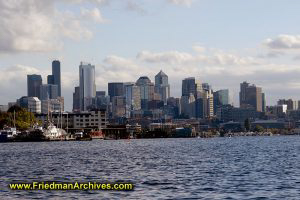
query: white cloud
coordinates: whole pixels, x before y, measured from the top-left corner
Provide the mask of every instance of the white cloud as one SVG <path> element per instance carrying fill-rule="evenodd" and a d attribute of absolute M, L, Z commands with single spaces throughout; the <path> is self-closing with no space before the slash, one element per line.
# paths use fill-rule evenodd
<path fill-rule="evenodd" d="M 146 51 L 141 51 L 141 52 L 137 54 L 137 59 L 141 60 L 142 61 L 153 63 L 159 62 L 168 63 L 175 63 L 190 62 L 194 59 L 192 55 L 188 53 L 183 52 L 173 51 L 157 53 L 153 53 L 145 50 Z"/>
<path fill-rule="evenodd" d="M 300 35 L 293 35 L 281 34 L 283 35 L 278 35 L 277 37 L 273 39 L 269 38 L 265 40 L 263 44 L 267 46 L 268 48 L 273 49 L 300 49 Z"/>
<path fill-rule="evenodd" d="M 194 0 L 168 0 L 169 2 L 174 4 L 179 5 L 191 6 L 191 5 Z"/>
<path fill-rule="evenodd" d="M 81 16 L 82 18 L 87 20 L 91 20 L 97 23 L 103 23 L 107 21 L 103 18 L 101 13 L 99 9 L 97 8 L 90 9 L 90 10 L 85 8 L 81 8 Z"/>
<path fill-rule="evenodd" d="M 80 39 L 88 39 L 92 37 L 92 32 L 82 24 L 82 20 L 88 20 L 92 19 L 94 22 L 101 23 L 105 21 L 102 16 L 98 8 L 95 8 L 90 10 L 82 9 L 81 15 L 78 15 L 74 12 L 65 10 L 61 11 L 56 8 L 56 3 L 59 1 L 39 0 L 22 0 L 8 1 L 0 0 L 0 27 L 1 25 L 0 34 L 0 52 L 40 52 L 61 49 L 63 45 L 63 37 L 79 40 Z M 63 3 L 80 3 L 84 1 L 68 0 L 64 0 Z M 92 3 L 103 4 L 105 1 L 89 1 Z"/>

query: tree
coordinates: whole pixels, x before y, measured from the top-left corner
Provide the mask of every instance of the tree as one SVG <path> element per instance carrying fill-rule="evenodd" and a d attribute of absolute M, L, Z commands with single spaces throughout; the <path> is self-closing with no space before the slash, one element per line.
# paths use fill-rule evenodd
<path fill-rule="evenodd" d="M 254 131 L 259 132 L 263 132 L 264 130 L 264 128 L 262 126 L 258 125 L 256 125 Z"/>
<path fill-rule="evenodd" d="M 250 129 L 250 122 L 249 118 L 247 118 L 244 123 L 244 126 L 247 131 L 251 130 Z"/>
<path fill-rule="evenodd" d="M 15 123 L 17 129 L 21 130 L 25 130 L 29 128 L 30 128 L 31 124 L 36 123 L 37 121 L 33 113 L 29 112 L 25 109 L 18 106 L 13 106 L 7 111 L 9 112 L 0 112 L 0 128 L 2 129 L 5 125 L 8 126 L 14 126 Z"/>

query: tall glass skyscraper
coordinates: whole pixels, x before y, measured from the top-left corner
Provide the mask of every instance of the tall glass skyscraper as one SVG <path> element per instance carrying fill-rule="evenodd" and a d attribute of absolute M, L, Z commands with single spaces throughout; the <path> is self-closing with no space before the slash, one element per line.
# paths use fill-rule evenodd
<path fill-rule="evenodd" d="M 155 92 L 159 94 L 161 98 L 161 100 L 165 103 L 163 104 L 167 104 L 167 100 L 170 96 L 170 86 L 168 82 L 168 76 L 161 70 L 155 77 Z"/>
<path fill-rule="evenodd" d="M 50 77 L 48 78 L 48 82 L 53 82 L 51 83 L 47 83 L 49 84 L 53 84 L 58 86 L 58 96 L 61 96 L 61 76 L 60 61 L 56 60 L 55 59 L 52 63 L 52 77 Z"/>
<path fill-rule="evenodd" d="M 93 101 L 93 97 L 94 98 L 96 94 L 95 75 L 95 66 L 90 64 L 91 63 L 84 63 L 82 61 L 79 67 L 79 74 L 80 86 L 79 84 L 80 92 L 80 110 L 82 111 L 87 110 L 88 107 L 92 105 Z"/>
<path fill-rule="evenodd" d="M 40 87 L 42 84 L 42 79 L 41 75 L 31 74 L 33 75 L 27 75 L 27 96 L 30 97 L 36 97 L 40 98 Z"/>

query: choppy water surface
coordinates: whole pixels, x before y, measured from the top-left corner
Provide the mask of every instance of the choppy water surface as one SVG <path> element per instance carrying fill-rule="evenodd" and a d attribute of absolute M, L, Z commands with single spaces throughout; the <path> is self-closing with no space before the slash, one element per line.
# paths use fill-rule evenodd
<path fill-rule="evenodd" d="M 99 140 L 71 142 L 16 143 L 0 143 L 0 199 L 106 199 L 217 199 L 300 199 L 300 136 L 273 137 L 247 137 L 200 139 L 163 139 L 108 141 Z M 135 183 L 135 190 L 130 192 L 120 191 L 10 191 L 7 185 L 13 181 L 62 181 L 66 182 L 77 181 L 81 182 L 88 181 L 129 181 Z"/>

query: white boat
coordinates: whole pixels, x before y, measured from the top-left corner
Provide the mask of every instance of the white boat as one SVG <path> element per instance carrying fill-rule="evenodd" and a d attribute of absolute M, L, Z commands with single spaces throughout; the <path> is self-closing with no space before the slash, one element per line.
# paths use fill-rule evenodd
<path fill-rule="evenodd" d="M 67 135 L 66 131 L 60 128 L 58 128 L 54 125 L 51 123 L 49 123 L 49 124 L 45 130 L 44 129 L 43 133 L 45 136 L 46 137 L 50 139 L 59 139 Z"/>
<path fill-rule="evenodd" d="M 2 135 L 6 135 L 8 139 L 9 138 L 12 138 L 16 136 L 17 135 L 17 131 L 16 128 L 11 128 L 7 127 L 2 130 L 0 130 L 0 134 Z"/>

